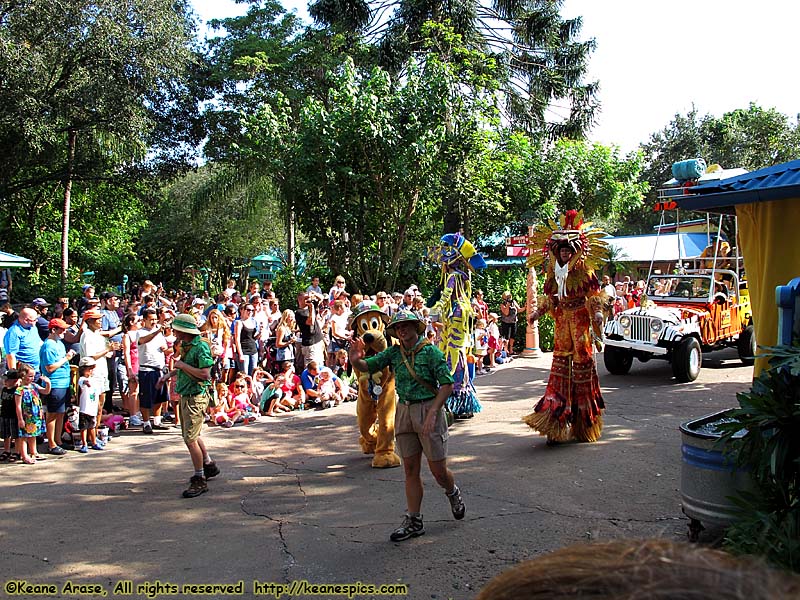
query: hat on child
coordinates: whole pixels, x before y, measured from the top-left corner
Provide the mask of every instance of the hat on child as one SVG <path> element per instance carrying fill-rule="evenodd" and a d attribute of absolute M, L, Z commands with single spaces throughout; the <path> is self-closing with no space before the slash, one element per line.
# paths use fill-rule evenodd
<path fill-rule="evenodd" d="M 63 320 L 59 318 L 54 318 L 48 321 L 48 330 L 52 330 L 55 328 L 63 329 L 65 330 L 69 328 L 69 325 Z"/>
<path fill-rule="evenodd" d="M 82 357 L 79 362 L 79 367 L 81 367 L 96 366 L 96 362 L 95 359 L 89 356 L 85 356 L 87 357 Z"/>

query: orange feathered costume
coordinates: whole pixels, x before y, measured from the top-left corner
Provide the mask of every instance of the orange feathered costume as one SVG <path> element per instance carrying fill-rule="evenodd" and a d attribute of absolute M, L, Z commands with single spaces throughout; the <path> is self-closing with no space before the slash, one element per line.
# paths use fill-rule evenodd
<path fill-rule="evenodd" d="M 593 442 L 600 438 L 602 430 L 602 410 L 604 406 L 594 359 L 594 343 L 592 338 L 593 316 L 602 312 L 607 299 L 601 291 L 595 270 L 606 246 L 602 239 L 605 234 L 591 227 L 591 223 L 583 222 L 581 213 L 571 210 L 562 217 L 560 226 L 554 222 L 538 227 L 529 241 L 530 254 L 527 267 L 533 267 L 549 259 L 542 296 L 538 298 L 538 314 L 550 313 L 555 321 L 553 361 L 545 394 L 536 405 L 533 412 L 522 419 L 525 423 L 548 438 L 548 442 L 562 442 L 574 437 L 579 441 Z M 574 253 L 566 265 L 561 265 L 558 260 L 559 249 L 566 246 Z M 595 328 L 596 338 L 602 337 L 602 328 Z"/>

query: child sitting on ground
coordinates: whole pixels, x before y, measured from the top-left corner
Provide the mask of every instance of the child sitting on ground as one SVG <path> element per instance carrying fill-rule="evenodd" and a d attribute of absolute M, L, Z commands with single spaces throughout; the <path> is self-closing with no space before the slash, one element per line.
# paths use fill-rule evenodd
<path fill-rule="evenodd" d="M 282 404 L 292 410 L 299 408 L 301 405 L 305 405 L 306 399 L 305 393 L 299 376 L 295 373 L 293 365 L 288 361 L 282 365 L 283 378 L 281 389 L 283 393 Z"/>
<path fill-rule="evenodd" d="M 268 385 L 262 395 L 261 402 L 261 410 L 263 415 L 270 416 L 278 416 L 284 413 L 290 412 L 292 409 L 283 402 L 284 394 L 282 386 L 286 377 L 282 374 L 276 376 L 273 382 Z"/>
<path fill-rule="evenodd" d="M 323 367 L 320 371 L 317 377 L 317 388 L 319 400 L 324 408 L 328 408 L 339 405 L 341 398 L 338 388 L 336 384 L 332 370 L 327 367 Z"/>
<path fill-rule="evenodd" d="M 239 415 L 239 411 L 231 410 L 229 403 L 228 387 L 223 383 L 216 383 L 216 400 L 214 406 L 209 405 L 207 412 L 210 418 L 210 423 L 227 428 L 232 427 L 234 423 L 234 418 Z M 232 419 L 231 413 L 235 413 Z"/>
<path fill-rule="evenodd" d="M 36 446 L 37 436 L 44 436 L 46 431 L 40 393 L 49 394 L 51 387 L 49 379 L 43 375 L 39 378 L 45 385 L 34 384 L 35 372 L 33 367 L 26 363 L 19 363 L 17 369 L 19 380 L 15 395 L 15 406 L 19 430 L 16 442 L 17 452 L 24 464 L 35 464 L 36 459 L 43 458 L 37 453 Z"/>
<path fill-rule="evenodd" d="M 81 444 L 77 451 L 87 454 L 89 447 L 95 450 L 104 450 L 96 438 L 96 422 L 99 406 L 99 391 L 92 378 L 95 368 L 96 362 L 91 356 L 81 357 L 79 364 L 79 378 L 78 382 L 79 398 L 79 427 L 81 439 Z"/>
<path fill-rule="evenodd" d="M 12 443 L 15 443 L 18 433 L 18 421 L 16 416 L 15 399 L 16 389 L 18 384 L 19 376 L 16 370 L 9 370 L 6 374 L 3 383 L 2 391 L 0 391 L 0 436 L 2 436 L 4 441 L 4 446 L 3 451 L 0 455 L 0 462 L 15 462 L 21 457 L 12 451 Z"/>
<path fill-rule="evenodd" d="M 358 393 L 358 385 L 357 376 L 349 363 L 349 359 L 347 350 L 341 349 L 336 352 L 336 365 L 334 369 L 334 373 L 343 383 L 346 387 L 346 396 L 344 401 L 352 401 L 357 399 Z"/>
<path fill-rule="evenodd" d="M 251 402 L 252 391 L 250 389 L 249 378 L 245 376 L 239 377 L 233 383 L 234 393 L 231 399 L 231 408 L 237 410 L 240 414 L 234 420 L 234 422 L 252 422 L 256 420 L 257 416 L 258 407 L 253 405 Z"/>

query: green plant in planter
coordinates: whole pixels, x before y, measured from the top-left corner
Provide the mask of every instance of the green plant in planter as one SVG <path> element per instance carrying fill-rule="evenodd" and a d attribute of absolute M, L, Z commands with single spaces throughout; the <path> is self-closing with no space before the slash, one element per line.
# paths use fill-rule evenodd
<path fill-rule="evenodd" d="M 800 346 L 796 345 L 767 348 L 772 356 L 769 369 L 762 372 L 754 381 L 750 391 L 737 394 L 740 407 L 729 414 L 737 421 L 720 426 L 723 431 L 722 442 L 740 466 L 751 472 L 755 485 L 753 491 L 741 492 L 731 499 L 739 509 L 734 522 L 726 531 L 726 547 L 737 553 L 762 555 L 772 564 L 800 572 Z M 744 426 L 748 433 L 737 440 L 732 436 Z"/>

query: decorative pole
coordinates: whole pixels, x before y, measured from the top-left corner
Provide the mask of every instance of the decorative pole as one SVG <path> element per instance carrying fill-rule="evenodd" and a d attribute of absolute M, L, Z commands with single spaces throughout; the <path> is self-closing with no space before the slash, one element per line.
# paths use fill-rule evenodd
<path fill-rule="evenodd" d="M 538 320 L 531 325 L 529 321 L 530 315 L 537 309 L 538 283 L 537 275 L 534 267 L 528 268 L 526 291 L 527 289 L 526 306 L 526 339 L 525 348 L 522 353 L 522 357 L 538 358 L 542 355 L 539 346 L 539 339 Z M 533 226 L 529 226 L 528 234 L 529 238 L 533 235 Z"/>

